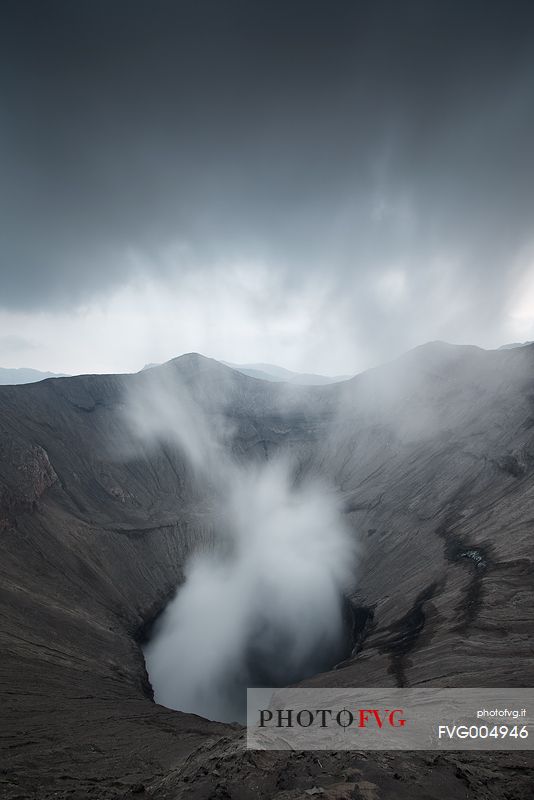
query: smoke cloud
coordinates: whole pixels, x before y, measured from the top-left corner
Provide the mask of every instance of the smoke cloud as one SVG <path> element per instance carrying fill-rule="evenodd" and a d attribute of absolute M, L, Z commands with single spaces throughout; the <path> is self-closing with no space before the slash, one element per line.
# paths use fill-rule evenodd
<path fill-rule="evenodd" d="M 207 482 L 217 509 L 214 513 L 215 547 L 209 551 L 196 551 L 185 566 L 185 581 L 154 627 L 154 633 L 144 652 L 157 703 L 210 718 L 228 721 L 245 719 L 246 686 L 286 685 L 331 666 L 346 656 L 348 646 L 344 594 L 354 581 L 356 550 L 354 535 L 343 520 L 340 498 L 333 488 L 313 478 L 296 478 L 298 467 L 284 452 L 269 461 L 244 462 L 232 454 L 232 430 L 218 417 L 204 411 L 185 387 L 168 380 L 157 372 L 128 399 L 128 418 L 133 431 L 145 442 L 174 442 L 198 478 Z"/>

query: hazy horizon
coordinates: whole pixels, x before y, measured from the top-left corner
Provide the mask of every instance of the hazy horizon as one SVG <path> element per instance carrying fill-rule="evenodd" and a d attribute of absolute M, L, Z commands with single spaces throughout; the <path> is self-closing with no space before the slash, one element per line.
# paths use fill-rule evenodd
<path fill-rule="evenodd" d="M 0 363 L 0 386 L 2 382 L 2 373 L 34 373 L 42 375 L 31 380 L 19 381 L 23 384 L 51 377 L 72 377 L 85 374 L 132 374 L 151 368 L 161 366 L 168 362 L 189 355 L 199 355 L 205 358 L 214 360 L 237 371 L 243 370 L 245 375 L 247 369 L 261 371 L 264 367 L 266 375 L 274 375 L 280 370 L 296 377 L 301 376 L 312 376 L 328 378 L 333 382 L 346 380 L 370 369 L 384 365 L 409 352 L 418 348 L 437 343 L 460 347 L 480 347 L 471 343 L 455 343 L 442 340 L 435 340 L 421 343 L 408 350 L 398 353 L 393 357 L 369 366 L 364 369 L 345 374 L 315 373 L 297 369 L 293 370 L 282 364 L 276 364 L 269 362 L 232 363 L 195 350 L 177 354 L 166 361 L 147 363 L 132 370 L 121 369 L 114 371 L 97 370 L 86 372 L 78 370 L 68 373 L 51 370 L 40 370 L 29 366 L 5 367 Z M 493 348 L 478 348 L 485 350 L 500 350 L 526 346 L 534 343 L 528 340 L 523 342 L 515 342 L 505 343 Z M 277 371 L 269 372 L 270 367 Z M 253 377 L 262 377 L 260 374 Z"/>

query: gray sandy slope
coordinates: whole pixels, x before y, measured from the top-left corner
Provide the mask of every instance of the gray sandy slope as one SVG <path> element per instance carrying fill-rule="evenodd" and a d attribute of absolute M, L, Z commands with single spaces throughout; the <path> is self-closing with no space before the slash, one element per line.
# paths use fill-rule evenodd
<path fill-rule="evenodd" d="M 324 798 L 531 798 L 534 760 L 531 754 L 438 753 L 294 754 L 244 752 L 242 729 L 163 708 L 153 703 L 139 643 L 140 634 L 182 580 L 184 560 L 194 548 L 209 547 L 216 534 L 217 508 L 209 487 L 185 462 L 176 446 L 162 444 L 150 450 L 134 444 L 123 414 L 126 390 L 162 374 L 178 387 L 183 384 L 206 413 L 229 418 L 235 431 L 231 446 L 237 460 L 263 460 L 288 449 L 297 461 L 297 478 L 320 475 L 332 480 L 343 495 L 345 513 L 360 544 L 361 564 L 350 594 L 355 619 L 352 656 L 336 669 L 307 681 L 314 685 L 533 686 L 534 572 L 532 561 L 534 506 L 534 346 L 492 352 L 433 343 L 341 384 L 316 387 L 287 386 L 253 379 L 194 353 L 136 375 L 80 376 L 0 389 L 0 702 L 0 796 L 7 798 L 243 798 L 273 797 L 289 800 L 320 786 Z"/>

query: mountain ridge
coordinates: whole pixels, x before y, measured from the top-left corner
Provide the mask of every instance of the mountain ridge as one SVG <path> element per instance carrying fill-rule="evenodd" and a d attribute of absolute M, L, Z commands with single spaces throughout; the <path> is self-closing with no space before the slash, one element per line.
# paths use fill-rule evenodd
<path fill-rule="evenodd" d="M 241 730 L 154 705 L 138 638 L 184 579 L 184 564 L 197 547 L 209 548 L 217 532 L 217 509 L 208 482 L 189 468 L 178 446 L 163 441 L 149 449 L 136 445 L 124 419 L 125 394 L 131 386 L 157 387 L 161 378 L 188 395 L 207 414 L 227 415 L 232 422 L 232 457 L 250 466 L 288 452 L 295 460 L 298 479 L 329 478 L 341 494 L 346 520 L 361 546 L 361 566 L 347 597 L 355 613 L 353 654 L 336 669 L 305 681 L 315 686 L 529 686 L 534 680 L 531 638 L 534 605 L 531 521 L 534 510 L 534 347 L 498 352 L 433 343 L 340 384 L 306 387 L 260 381 L 198 354 L 180 356 L 155 369 L 136 374 L 77 376 L 0 388 L 0 534 L 4 551 L 0 567 L 0 692 L 4 709 L 0 742 L 7 798 L 38 793 L 41 798 L 66 798 L 69 791 L 117 799 L 140 783 L 152 797 L 187 797 L 191 780 L 200 799 L 216 791 L 208 757 L 217 754 L 227 793 L 247 800 L 246 783 L 253 782 L 257 798 L 284 795 L 278 783 L 289 767 L 288 755 L 262 754 L 261 787 L 256 767 L 244 760 Z M 357 757 L 362 777 L 350 779 L 351 792 L 366 780 L 391 797 L 447 797 L 463 798 L 466 786 L 453 775 L 466 764 L 463 754 L 442 754 L 430 771 L 427 754 Z M 529 798 L 527 755 L 503 754 L 468 756 L 472 791 L 492 783 L 486 797 Z M 307 753 L 295 767 L 298 787 L 310 788 L 306 771 L 316 769 L 312 755 Z M 324 758 L 333 775 L 350 768 L 355 755 Z M 404 787 L 391 774 L 408 769 L 419 776 Z"/>
<path fill-rule="evenodd" d="M 0 367 L 0 385 L 23 385 L 28 383 L 37 382 L 46 379 L 66 376 L 62 373 L 44 372 L 29 368 L 4 368 Z"/>

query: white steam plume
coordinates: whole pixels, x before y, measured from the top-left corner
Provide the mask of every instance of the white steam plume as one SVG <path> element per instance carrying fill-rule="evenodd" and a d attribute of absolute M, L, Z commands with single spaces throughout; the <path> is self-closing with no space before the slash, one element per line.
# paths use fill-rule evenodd
<path fill-rule="evenodd" d="M 218 544 L 213 552 L 197 552 L 186 566 L 185 583 L 165 610 L 144 653 L 156 701 L 170 707 L 229 722 L 243 717 L 246 685 L 284 685 L 326 668 L 345 655 L 343 607 L 343 593 L 354 580 L 355 550 L 353 535 L 344 523 L 336 492 L 315 480 L 295 485 L 290 460 L 280 457 L 261 464 L 240 464 L 229 455 L 228 432 L 201 411 L 184 388 L 157 379 L 132 398 L 129 407 L 130 424 L 143 439 L 174 440 L 195 469 L 206 474 L 222 506 L 217 516 Z"/>

